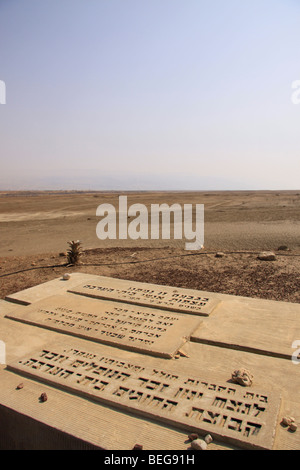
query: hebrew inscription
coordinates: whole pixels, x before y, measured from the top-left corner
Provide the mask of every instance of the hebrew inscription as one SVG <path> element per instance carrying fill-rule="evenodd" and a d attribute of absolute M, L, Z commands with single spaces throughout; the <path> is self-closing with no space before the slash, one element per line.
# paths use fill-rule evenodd
<path fill-rule="evenodd" d="M 199 318 L 182 316 L 174 313 L 119 303 L 95 300 L 70 294 L 65 295 L 49 297 L 31 306 L 26 307 L 25 311 L 13 313 L 6 316 L 16 320 L 99 342 L 127 349 L 146 353 L 167 358 L 171 358 L 200 324 Z"/>
<path fill-rule="evenodd" d="M 96 298 L 115 300 L 163 309 L 199 315 L 208 316 L 220 302 L 220 301 L 212 297 L 207 297 L 200 295 L 198 291 L 193 290 L 176 288 L 165 286 L 160 286 L 145 284 L 137 282 L 103 277 L 92 283 L 84 283 L 70 290 L 70 292 Z"/>
<path fill-rule="evenodd" d="M 280 402 L 280 396 L 273 394 L 260 392 L 229 383 L 220 383 L 200 377 L 179 374 L 158 368 L 145 368 L 140 364 L 136 364 L 113 357 L 103 356 L 82 350 L 54 345 L 7 366 L 12 371 L 26 375 L 74 393 L 138 414 L 199 433 L 212 433 L 217 438 L 245 448 L 264 449 L 272 449 Z"/>

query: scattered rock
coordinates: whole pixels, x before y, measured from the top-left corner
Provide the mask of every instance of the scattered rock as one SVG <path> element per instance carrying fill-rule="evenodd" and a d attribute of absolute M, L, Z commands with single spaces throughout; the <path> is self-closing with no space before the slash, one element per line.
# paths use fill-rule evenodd
<path fill-rule="evenodd" d="M 198 440 L 199 438 L 198 434 L 194 433 L 191 433 L 188 437 L 189 440 L 191 441 Z"/>
<path fill-rule="evenodd" d="M 217 258 L 221 258 L 225 256 L 226 255 L 222 252 L 217 252 L 215 256 Z"/>
<path fill-rule="evenodd" d="M 232 379 L 234 382 L 247 387 L 251 386 L 253 382 L 253 376 L 248 370 L 244 369 L 239 369 L 241 370 L 237 370 L 232 373 Z"/>
<path fill-rule="evenodd" d="M 282 245 L 278 247 L 278 251 L 288 251 L 288 246 L 284 245 Z"/>
<path fill-rule="evenodd" d="M 23 389 L 24 385 L 25 384 L 21 383 L 17 385 L 16 389 L 18 390 Z"/>
<path fill-rule="evenodd" d="M 289 427 L 289 431 L 294 432 L 298 431 L 297 430 L 297 424 L 295 423 L 291 423 L 291 425 Z"/>
<path fill-rule="evenodd" d="M 281 424 L 281 425 L 287 428 L 289 428 L 288 430 L 291 432 L 296 432 L 298 427 L 296 423 L 295 422 L 295 418 L 290 416 L 286 416 L 282 419 Z"/>
<path fill-rule="evenodd" d="M 66 257 L 67 255 L 67 253 L 65 252 L 60 252 L 59 255 L 61 257 Z"/>
<path fill-rule="evenodd" d="M 40 397 L 40 401 L 42 402 L 46 402 L 48 399 L 47 394 L 46 393 L 42 393 Z"/>
<path fill-rule="evenodd" d="M 213 442 L 213 439 L 211 435 L 209 433 L 207 436 L 206 434 L 204 441 L 205 439 L 206 444 L 211 444 L 209 443 Z"/>
<path fill-rule="evenodd" d="M 139 444 L 135 444 L 132 450 L 143 450 L 143 446 Z"/>
<path fill-rule="evenodd" d="M 258 255 L 258 259 L 264 261 L 272 261 L 276 260 L 276 256 L 275 253 L 271 252 L 262 252 Z"/>
<path fill-rule="evenodd" d="M 63 279 L 64 280 L 69 280 L 71 276 L 69 275 L 71 274 L 66 273 L 65 274 L 64 273 L 62 277 Z"/>
<path fill-rule="evenodd" d="M 200 439 L 196 439 L 191 442 L 191 445 L 192 449 L 197 450 L 207 450 L 207 444 L 204 440 Z"/>
<path fill-rule="evenodd" d="M 292 417 L 287 416 L 283 418 L 281 423 L 283 426 L 287 426 L 287 427 L 294 423 L 295 421 L 296 420 Z"/>

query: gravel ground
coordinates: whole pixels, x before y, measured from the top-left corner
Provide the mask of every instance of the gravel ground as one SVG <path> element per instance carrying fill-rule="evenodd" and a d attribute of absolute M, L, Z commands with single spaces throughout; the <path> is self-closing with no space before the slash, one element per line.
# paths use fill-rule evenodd
<path fill-rule="evenodd" d="M 81 264 L 77 266 L 67 266 L 67 258 L 61 254 L 51 254 L 35 256 L 13 257 L 1 258 L 0 281 L 0 297 L 3 298 L 7 295 L 58 277 L 65 273 L 80 272 L 164 285 L 169 285 L 242 296 L 283 301 L 296 303 L 300 303 L 300 253 L 291 251 L 285 252 L 277 251 L 275 261 L 260 261 L 257 257 L 259 252 L 224 252 L 224 256 L 217 258 L 215 252 L 187 252 L 181 249 L 163 248 L 156 249 L 136 248 L 109 248 L 103 249 L 86 250 L 81 257 Z"/>

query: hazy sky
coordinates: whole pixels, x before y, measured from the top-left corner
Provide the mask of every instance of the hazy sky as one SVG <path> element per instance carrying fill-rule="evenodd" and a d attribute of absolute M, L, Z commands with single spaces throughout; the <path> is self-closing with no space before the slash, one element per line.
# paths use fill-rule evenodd
<path fill-rule="evenodd" d="M 292 82 L 300 79 L 300 0 L 19 0 L 0 0 L 0 79 L 6 83 L 6 104 L 0 104 L 0 189 L 48 188 L 101 189 L 300 189 L 300 106 L 291 103 Z"/>

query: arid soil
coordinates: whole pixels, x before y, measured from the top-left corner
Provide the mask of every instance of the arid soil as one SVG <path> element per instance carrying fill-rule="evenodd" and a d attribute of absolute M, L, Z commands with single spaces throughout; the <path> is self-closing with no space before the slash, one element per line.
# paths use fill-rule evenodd
<path fill-rule="evenodd" d="M 96 235 L 96 228 L 99 218 L 95 216 L 98 204 L 111 203 L 117 210 L 119 193 L 72 193 L 68 192 L 40 193 L 0 193 L 0 299 L 10 294 L 58 277 L 67 272 L 82 272 L 167 285 L 194 288 L 207 291 L 300 303 L 300 191 L 246 192 L 171 192 L 122 193 L 128 196 L 128 204 L 141 203 L 150 209 L 150 205 L 156 203 L 205 204 L 205 245 L 203 251 L 191 252 L 184 250 L 184 240 L 110 240 L 100 241 Z M 68 240 L 82 240 L 83 254 L 79 266 L 68 266 L 66 254 Z M 273 250 L 276 254 L 276 261 L 260 261 L 257 257 L 262 250 Z M 215 256 L 218 251 L 225 253 L 221 258 Z M 284 244 L 288 250 L 278 250 Z"/>

